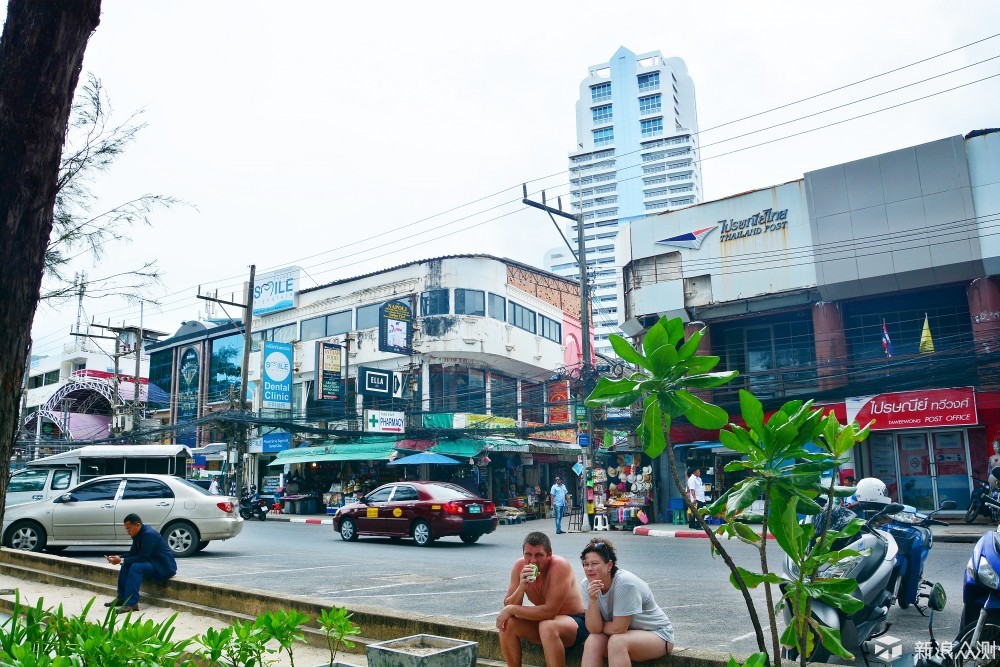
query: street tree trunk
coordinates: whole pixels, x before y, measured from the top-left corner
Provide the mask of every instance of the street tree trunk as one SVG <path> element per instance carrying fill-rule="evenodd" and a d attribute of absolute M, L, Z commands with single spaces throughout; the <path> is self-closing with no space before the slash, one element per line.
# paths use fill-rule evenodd
<path fill-rule="evenodd" d="M 87 41 L 100 22 L 100 0 L 9 0 L 6 20 L 0 40 L 0 416 L 0 519 L 8 485 L 10 460 L 18 427 L 18 410 L 33 318 L 37 307 L 44 266 L 44 258 L 52 226 L 60 160 L 74 93 L 78 82 Z"/>

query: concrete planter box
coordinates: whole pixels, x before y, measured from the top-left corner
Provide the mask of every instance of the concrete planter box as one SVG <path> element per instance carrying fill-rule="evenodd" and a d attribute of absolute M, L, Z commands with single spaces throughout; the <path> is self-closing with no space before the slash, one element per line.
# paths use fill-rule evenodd
<path fill-rule="evenodd" d="M 453 639 L 433 635 L 419 634 L 402 638 L 370 644 L 366 648 L 366 654 L 369 667 L 475 667 L 478 657 L 478 642 Z"/>

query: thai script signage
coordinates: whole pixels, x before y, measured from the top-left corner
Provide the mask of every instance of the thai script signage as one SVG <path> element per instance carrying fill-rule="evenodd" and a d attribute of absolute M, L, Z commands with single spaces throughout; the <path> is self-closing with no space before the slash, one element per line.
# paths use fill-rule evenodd
<path fill-rule="evenodd" d="M 966 388 L 936 389 L 882 394 L 874 396 L 850 398 L 845 401 L 848 421 L 856 421 L 861 427 L 874 420 L 871 430 L 904 429 L 976 425 L 978 420 L 974 389 Z"/>
<path fill-rule="evenodd" d="M 781 230 L 787 227 L 788 208 L 779 211 L 768 208 L 747 218 L 740 220 L 720 220 L 721 230 L 721 236 L 720 241 L 724 243 L 752 236 L 760 235 L 768 232 Z"/>
<path fill-rule="evenodd" d="M 294 308 L 298 282 L 300 278 L 300 267 L 294 266 L 258 276 L 255 282 L 254 291 L 253 315 L 257 317 Z"/>

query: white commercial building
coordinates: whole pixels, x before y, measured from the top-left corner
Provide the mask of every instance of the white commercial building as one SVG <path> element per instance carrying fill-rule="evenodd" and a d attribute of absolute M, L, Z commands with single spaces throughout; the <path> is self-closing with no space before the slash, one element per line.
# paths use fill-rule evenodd
<path fill-rule="evenodd" d="M 701 175 L 697 137 L 698 127 L 694 85 L 681 58 L 664 58 L 659 51 L 636 54 L 621 46 L 608 62 L 591 66 L 581 85 L 576 111 L 577 147 L 569 153 L 572 211 L 583 216 L 585 252 L 593 307 L 596 352 L 610 354 L 609 333 L 618 333 L 619 306 L 616 288 L 615 241 L 620 226 L 650 214 L 688 206 L 702 201 Z M 543 265 L 551 272 L 577 280 L 580 270 L 568 248 L 562 247 L 547 251 Z M 568 225 L 567 237 L 576 247 L 577 225 Z"/>

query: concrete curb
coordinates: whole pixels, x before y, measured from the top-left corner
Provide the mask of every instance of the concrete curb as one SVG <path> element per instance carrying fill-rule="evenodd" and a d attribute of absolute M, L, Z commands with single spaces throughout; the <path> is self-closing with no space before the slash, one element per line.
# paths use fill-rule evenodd
<path fill-rule="evenodd" d="M 332 519 L 306 518 L 290 518 L 285 521 L 292 523 L 299 523 L 315 525 L 332 525 Z"/>
<path fill-rule="evenodd" d="M 663 537 L 693 539 L 702 538 L 707 539 L 708 535 L 704 531 L 696 530 L 666 530 L 643 527 L 637 527 L 633 529 L 633 535 L 656 537 Z M 766 539 L 774 540 L 773 535 L 769 533 Z"/>

